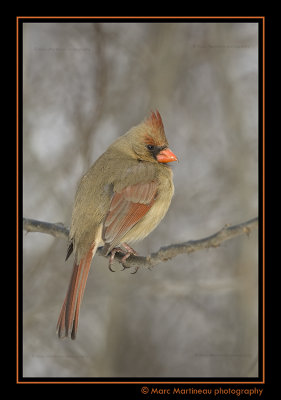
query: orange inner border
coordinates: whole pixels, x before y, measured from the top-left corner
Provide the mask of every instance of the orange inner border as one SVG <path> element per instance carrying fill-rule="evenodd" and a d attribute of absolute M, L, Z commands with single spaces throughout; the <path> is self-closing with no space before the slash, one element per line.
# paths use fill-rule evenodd
<path fill-rule="evenodd" d="M 16 16 L 16 32 L 17 36 L 16 47 L 17 56 L 16 63 L 16 83 L 17 87 L 16 100 L 16 112 L 17 116 L 16 131 L 16 161 L 17 173 L 16 177 L 17 183 L 17 192 L 16 207 L 17 221 L 19 221 L 19 174 L 18 170 L 19 166 L 19 113 L 19 66 L 19 22 L 23 19 L 69 19 L 91 19 L 95 20 L 102 19 L 146 19 L 170 19 L 171 21 L 181 19 L 235 19 L 239 20 L 248 19 L 260 19 L 262 23 L 263 40 L 262 41 L 262 59 L 263 71 L 262 84 L 263 92 L 262 90 L 263 99 L 262 103 L 263 111 L 263 123 L 262 130 L 263 154 L 262 152 L 263 162 L 262 174 L 263 180 L 263 230 L 262 234 L 263 248 L 262 271 L 263 279 L 263 284 L 262 288 L 263 292 L 263 315 L 262 319 L 263 325 L 263 341 L 262 345 L 263 359 L 262 374 L 263 376 L 261 381 L 181 381 L 116 381 L 112 380 L 107 382 L 103 381 L 59 381 L 19 381 L 18 372 L 19 362 L 18 357 L 19 351 L 18 344 L 19 340 L 18 325 L 18 320 L 19 312 L 18 305 L 19 295 L 18 291 L 19 287 L 19 278 L 18 274 L 19 268 L 19 243 L 18 239 L 20 232 L 17 224 L 17 237 L 16 242 L 17 260 L 16 281 L 17 302 L 16 311 L 17 315 L 16 336 L 17 341 L 16 346 L 17 355 L 16 372 L 16 379 L 17 383 L 64 383 L 69 384 L 73 383 L 100 384 L 145 384 L 149 385 L 154 384 L 232 384 L 254 384 L 256 385 L 265 383 L 265 16 L 185 16 L 120 16 L 118 17 L 112 16 L 37 16 Z"/>

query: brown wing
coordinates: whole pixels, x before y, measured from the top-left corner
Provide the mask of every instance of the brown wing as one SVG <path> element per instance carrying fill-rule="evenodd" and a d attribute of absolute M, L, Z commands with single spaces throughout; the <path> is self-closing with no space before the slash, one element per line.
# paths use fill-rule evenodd
<path fill-rule="evenodd" d="M 147 213 L 152 206 L 155 200 L 157 191 L 157 184 L 153 181 L 150 182 L 133 185 L 128 186 L 121 191 L 115 193 L 110 204 L 110 208 L 104 223 L 103 237 L 106 247 L 107 254 L 115 247 L 122 243 L 122 239 L 127 232 Z"/>

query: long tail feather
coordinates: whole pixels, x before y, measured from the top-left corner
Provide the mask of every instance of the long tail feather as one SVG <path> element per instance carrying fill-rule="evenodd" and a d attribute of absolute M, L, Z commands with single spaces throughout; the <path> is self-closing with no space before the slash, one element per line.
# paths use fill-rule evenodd
<path fill-rule="evenodd" d="M 73 271 L 67 293 L 60 313 L 57 325 L 57 333 L 60 338 L 66 337 L 70 335 L 72 339 L 75 339 L 77 334 L 78 322 L 80 308 L 90 268 L 92 259 L 96 251 L 97 247 L 94 243 L 85 257 L 78 264 L 74 263 Z"/>

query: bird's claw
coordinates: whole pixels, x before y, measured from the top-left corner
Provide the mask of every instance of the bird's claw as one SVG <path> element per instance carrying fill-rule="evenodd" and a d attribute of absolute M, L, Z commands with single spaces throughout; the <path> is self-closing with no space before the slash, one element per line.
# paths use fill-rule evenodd
<path fill-rule="evenodd" d="M 124 256 L 122 258 L 120 262 L 122 264 L 123 270 L 130 268 L 124 265 L 125 262 L 130 256 L 132 254 L 136 256 L 139 254 L 126 243 L 122 243 L 122 245 L 124 248 L 126 252 Z M 113 249 L 112 248 L 109 260 L 109 266 L 110 271 L 114 272 L 116 271 L 111 268 L 116 253 L 119 252 L 124 253 L 124 251 L 121 247 L 117 247 Z M 136 270 L 131 274 L 135 274 L 138 271 L 139 267 L 136 267 Z"/>

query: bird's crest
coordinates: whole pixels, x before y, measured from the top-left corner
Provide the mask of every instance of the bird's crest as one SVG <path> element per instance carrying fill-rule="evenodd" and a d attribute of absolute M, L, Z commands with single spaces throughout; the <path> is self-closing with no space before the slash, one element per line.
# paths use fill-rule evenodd
<path fill-rule="evenodd" d="M 154 111 L 156 112 L 152 111 L 150 115 L 145 121 L 145 123 L 151 127 L 151 128 L 159 130 L 163 130 L 164 132 L 164 128 L 161 116 L 158 110 Z"/>
<path fill-rule="evenodd" d="M 149 117 L 146 118 L 144 122 L 146 126 L 148 126 L 153 133 L 153 136 L 151 136 L 151 133 L 147 133 L 145 140 L 146 144 L 162 144 L 167 141 L 165 134 L 164 128 L 161 116 L 158 110 L 151 112 Z"/>

